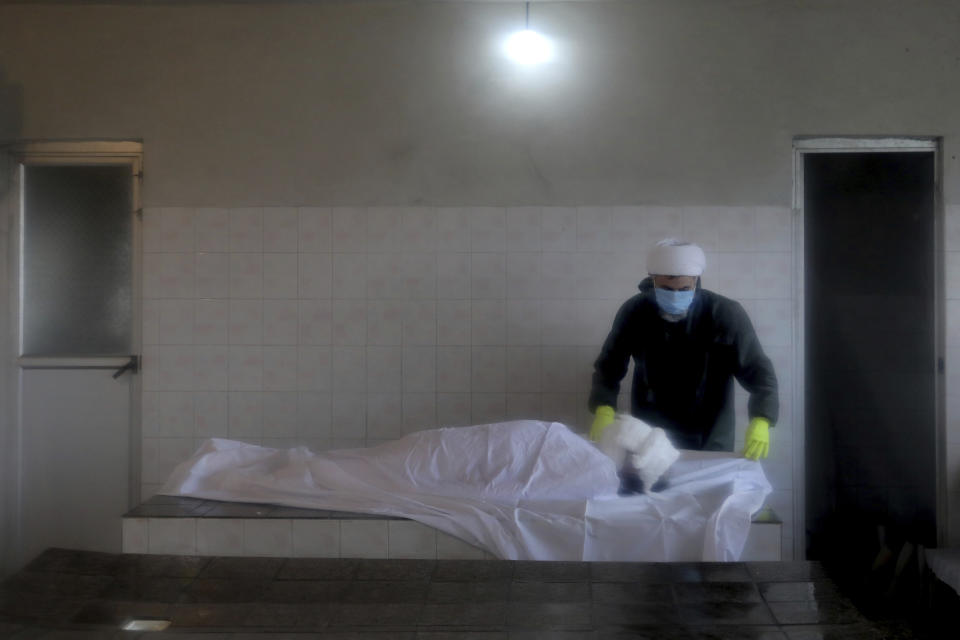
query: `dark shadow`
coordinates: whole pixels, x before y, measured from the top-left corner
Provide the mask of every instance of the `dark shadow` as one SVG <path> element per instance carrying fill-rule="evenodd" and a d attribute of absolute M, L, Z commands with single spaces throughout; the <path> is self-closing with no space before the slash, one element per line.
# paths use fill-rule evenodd
<path fill-rule="evenodd" d="M 14 84 L 8 81 L 6 74 L 0 67 L 0 148 L 19 139 L 22 135 L 24 91 L 22 85 Z M 0 199 L 5 195 L 9 187 L 9 171 L 1 171 L 0 176 Z"/>

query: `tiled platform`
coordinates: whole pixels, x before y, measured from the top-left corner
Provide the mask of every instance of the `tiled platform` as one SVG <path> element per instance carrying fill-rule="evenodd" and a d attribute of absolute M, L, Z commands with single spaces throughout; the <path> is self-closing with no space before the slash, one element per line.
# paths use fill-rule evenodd
<path fill-rule="evenodd" d="M 123 517 L 123 552 L 128 553 L 147 553 L 213 556 L 319 557 L 420 559 L 493 559 L 492 555 L 443 532 L 411 520 L 393 517 L 258 504 L 248 504 L 155 495 Z M 771 512 L 761 512 L 752 525 L 742 560 L 771 561 L 780 559 L 781 522 Z"/>
<path fill-rule="evenodd" d="M 913 638 L 909 629 L 870 622 L 840 593 L 817 563 L 572 563 L 499 561 L 241 558 L 92 553 L 52 549 L 45 552 L 0 587 L 0 636 L 23 640 L 30 638 L 131 638 L 172 637 L 214 640 L 249 638 L 280 638 L 302 633 L 326 638 L 479 639 L 489 640 L 563 638 L 753 639 L 776 640 L 826 638 Z M 130 618 L 168 619 L 172 625 L 164 632 L 118 632 L 119 627 Z"/>

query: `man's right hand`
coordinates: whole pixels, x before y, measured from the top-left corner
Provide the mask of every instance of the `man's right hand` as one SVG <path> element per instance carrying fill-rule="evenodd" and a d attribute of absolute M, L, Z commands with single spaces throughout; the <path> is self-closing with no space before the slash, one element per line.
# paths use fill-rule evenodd
<path fill-rule="evenodd" d="M 590 441 L 599 442 L 605 429 L 614 422 L 615 416 L 615 409 L 607 405 L 601 405 L 596 408 L 595 415 L 589 434 Z"/>

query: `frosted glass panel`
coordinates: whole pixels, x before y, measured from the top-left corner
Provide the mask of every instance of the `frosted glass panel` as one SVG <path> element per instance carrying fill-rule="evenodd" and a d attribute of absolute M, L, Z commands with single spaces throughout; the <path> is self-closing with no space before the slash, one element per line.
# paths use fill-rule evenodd
<path fill-rule="evenodd" d="M 26 166 L 24 185 L 23 254 L 22 356 L 74 356 L 119 355 L 131 353 L 132 319 L 132 178 L 130 165 L 97 165 L 93 166 Z"/>

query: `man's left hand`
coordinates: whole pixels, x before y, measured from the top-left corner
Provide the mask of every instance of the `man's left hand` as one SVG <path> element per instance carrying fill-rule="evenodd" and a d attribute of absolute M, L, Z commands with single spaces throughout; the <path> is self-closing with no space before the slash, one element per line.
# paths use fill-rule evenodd
<path fill-rule="evenodd" d="M 769 450 L 769 421 L 761 417 L 754 417 L 750 422 L 745 435 L 744 457 L 753 460 L 764 459 L 768 456 Z"/>

